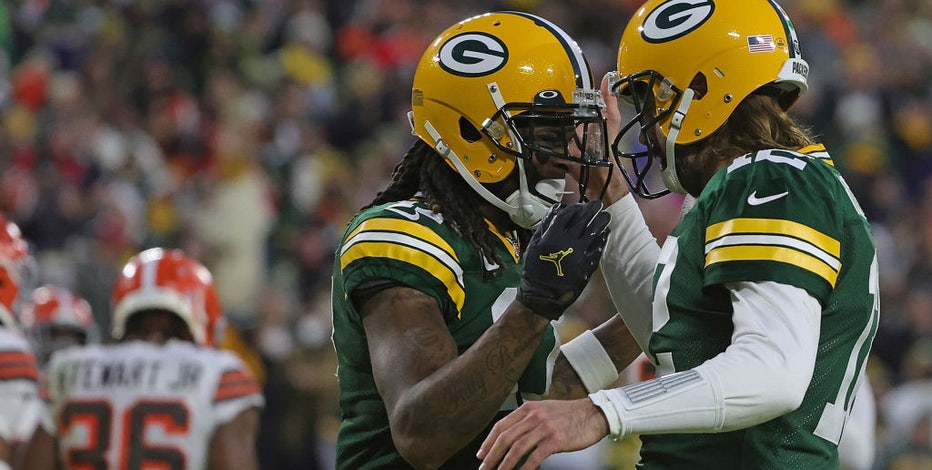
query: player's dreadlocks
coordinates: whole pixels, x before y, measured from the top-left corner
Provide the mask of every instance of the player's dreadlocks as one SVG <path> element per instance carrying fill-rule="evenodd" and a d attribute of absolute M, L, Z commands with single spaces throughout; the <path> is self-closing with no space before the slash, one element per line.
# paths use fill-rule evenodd
<path fill-rule="evenodd" d="M 485 203 L 467 184 L 428 144 L 418 139 L 407 152 L 401 162 L 395 167 L 388 187 L 377 194 L 374 200 L 361 210 L 386 203 L 411 199 L 419 190 L 430 205 L 432 211 L 443 215 L 463 237 L 476 247 L 489 260 L 496 263 L 501 262 L 494 249 L 502 243 L 489 229 L 478 208 Z M 514 226 L 522 242 L 528 239 L 530 231 Z"/>

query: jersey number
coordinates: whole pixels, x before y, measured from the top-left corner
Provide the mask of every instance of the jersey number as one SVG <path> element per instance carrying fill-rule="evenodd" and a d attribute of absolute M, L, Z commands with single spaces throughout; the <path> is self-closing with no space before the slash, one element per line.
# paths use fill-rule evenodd
<path fill-rule="evenodd" d="M 844 375 L 838 392 L 834 402 L 826 404 L 821 415 L 814 434 L 827 440 L 837 445 L 843 432 L 845 423 L 852 408 L 858 387 L 865 374 L 868 353 L 879 321 L 879 279 L 877 259 L 875 255 L 870 268 L 870 274 L 868 290 L 874 300 L 870 320 L 862 331 L 848 359 Z"/>
<path fill-rule="evenodd" d="M 821 415 L 814 434 L 838 445 L 844 429 L 845 423 L 851 411 L 858 387 L 865 374 L 868 353 L 879 322 L 879 271 L 877 258 L 875 254 L 870 267 L 868 283 L 868 293 L 872 296 L 873 302 L 870 320 L 862 331 L 848 359 L 842 382 L 834 402 L 826 404 Z M 838 177 L 839 181 L 844 188 L 853 207 L 861 217 L 865 217 L 864 213 L 844 179 Z"/>
<path fill-rule="evenodd" d="M 186 460 L 183 452 L 177 448 L 156 446 L 146 443 L 145 430 L 152 425 L 159 425 L 166 435 L 187 435 L 189 418 L 188 410 L 183 403 L 167 401 L 140 401 L 122 413 L 123 432 L 119 467 L 129 470 L 141 470 L 144 464 L 159 466 L 170 469 L 179 469 L 184 468 Z M 108 469 L 106 454 L 110 447 L 113 424 L 113 410 L 111 404 L 105 401 L 67 402 L 61 414 L 60 430 L 64 436 L 73 425 L 80 425 L 86 428 L 87 444 L 84 448 L 69 448 L 64 456 L 68 468 L 96 469 Z"/>

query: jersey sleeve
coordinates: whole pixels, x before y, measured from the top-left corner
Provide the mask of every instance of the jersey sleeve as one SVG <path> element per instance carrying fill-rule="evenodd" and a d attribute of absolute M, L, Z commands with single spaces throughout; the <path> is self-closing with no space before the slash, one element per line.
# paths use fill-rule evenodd
<path fill-rule="evenodd" d="M 246 367 L 244 363 L 231 353 L 224 351 L 219 351 L 217 362 L 219 371 L 216 387 L 213 391 L 211 399 L 217 426 L 230 421 L 243 411 L 253 407 L 260 407 L 264 405 L 264 398 L 258 383 Z"/>
<path fill-rule="evenodd" d="M 0 400 L 0 437 L 7 441 L 23 441 L 29 439 L 28 430 L 36 424 L 37 412 L 41 412 L 42 405 L 39 399 L 39 393 L 36 387 L 36 378 L 38 374 L 35 359 L 29 351 L 1 351 L 0 356 Z"/>
<path fill-rule="evenodd" d="M 0 351 L 0 382 L 25 381 L 35 384 L 38 378 L 38 369 L 36 360 L 33 354 L 27 350 L 13 349 Z"/>
<path fill-rule="evenodd" d="M 21 441 L 29 441 L 35 431 L 43 420 L 45 413 L 45 405 L 43 400 L 37 396 L 30 396 L 22 398 L 22 405 L 20 409 L 21 417 L 12 432 L 14 440 Z"/>
<path fill-rule="evenodd" d="M 29 349 L 28 344 L 25 339 L 4 334 L 0 343 L 0 438 L 7 440 L 22 440 L 22 431 L 29 414 L 34 411 L 39 400 L 36 382 L 38 378 L 38 369 L 35 357 Z"/>
<path fill-rule="evenodd" d="M 40 418 L 39 425 L 43 428 L 51 435 L 57 435 L 56 409 L 60 406 L 61 392 L 57 386 L 61 384 L 60 378 L 62 371 L 62 357 L 68 354 L 64 351 L 56 351 L 52 355 L 48 363 L 47 369 L 39 389 L 40 397 L 44 404 L 43 408 L 43 412 Z"/>
<path fill-rule="evenodd" d="M 417 289 L 435 298 L 444 312 L 461 312 L 465 299 L 465 291 L 462 267 L 452 243 L 439 232 L 439 224 L 428 216 L 414 212 L 412 218 L 400 217 L 385 209 L 350 228 L 338 253 L 343 285 L 342 290 L 348 294 L 365 282 L 380 279 L 392 279 Z"/>
<path fill-rule="evenodd" d="M 840 258 L 843 221 L 835 209 L 840 201 L 832 200 L 839 184 L 826 163 L 791 151 L 768 150 L 748 155 L 735 160 L 728 168 L 714 195 L 709 200 L 708 217 L 705 233 L 705 285 L 744 281 L 756 282 L 773 281 L 805 289 L 824 303 L 836 283 L 841 266 Z"/>

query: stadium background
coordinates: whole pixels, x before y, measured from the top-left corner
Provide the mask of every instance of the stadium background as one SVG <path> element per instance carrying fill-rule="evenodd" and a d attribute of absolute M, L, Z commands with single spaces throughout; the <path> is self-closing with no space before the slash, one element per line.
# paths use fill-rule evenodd
<path fill-rule="evenodd" d="M 35 281 L 70 286 L 90 302 L 103 331 L 109 331 L 109 290 L 120 264 L 137 250 L 157 245 L 182 247 L 211 267 L 234 332 L 225 343 L 248 360 L 264 384 L 267 398 L 259 444 L 264 469 L 329 468 L 337 423 L 335 362 L 330 341 L 329 282 L 334 248 L 347 220 L 381 188 L 412 139 L 405 121 L 413 70 L 427 42 L 449 25 L 472 14 L 499 8 L 535 12 L 561 25 L 579 41 L 598 77 L 611 68 L 622 27 L 639 2 L 632 0 L 534 0 L 449 2 L 440 0 L 12 0 L 0 6 L 0 209 L 20 224 L 36 255 Z M 804 56 L 812 66 L 810 89 L 793 111 L 819 134 L 865 207 L 881 254 L 882 321 L 868 369 L 878 403 L 876 470 L 932 468 L 932 145 L 932 3 L 927 0 L 783 0 L 783 5 L 797 24 Z M 612 310 L 598 279 L 560 327 L 568 337 L 605 318 Z M 627 468 L 628 446 L 605 444 L 579 457 L 572 468 Z M 650 225 L 661 241 L 678 217 L 680 200 L 673 196 L 643 204 Z"/>

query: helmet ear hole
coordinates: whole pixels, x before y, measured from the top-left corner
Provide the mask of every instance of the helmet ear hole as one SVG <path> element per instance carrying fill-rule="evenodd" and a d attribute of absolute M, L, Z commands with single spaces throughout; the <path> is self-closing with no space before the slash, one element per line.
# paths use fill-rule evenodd
<path fill-rule="evenodd" d="M 478 129 L 469 122 L 466 118 L 461 116 L 459 120 L 459 130 L 462 138 L 469 143 L 473 143 L 478 141 L 482 138 L 481 134 Z"/>
<path fill-rule="evenodd" d="M 755 92 L 757 93 L 771 96 L 776 99 L 784 111 L 789 110 L 798 99 L 801 93 L 800 87 L 789 84 L 775 83 L 760 88 Z"/>
<path fill-rule="evenodd" d="M 692 89 L 694 92 L 693 100 L 701 100 L 708 91 L 708 85 L 706 76 L 702 72 L 698 72 L 693 78 L 688 88 Z"/>

